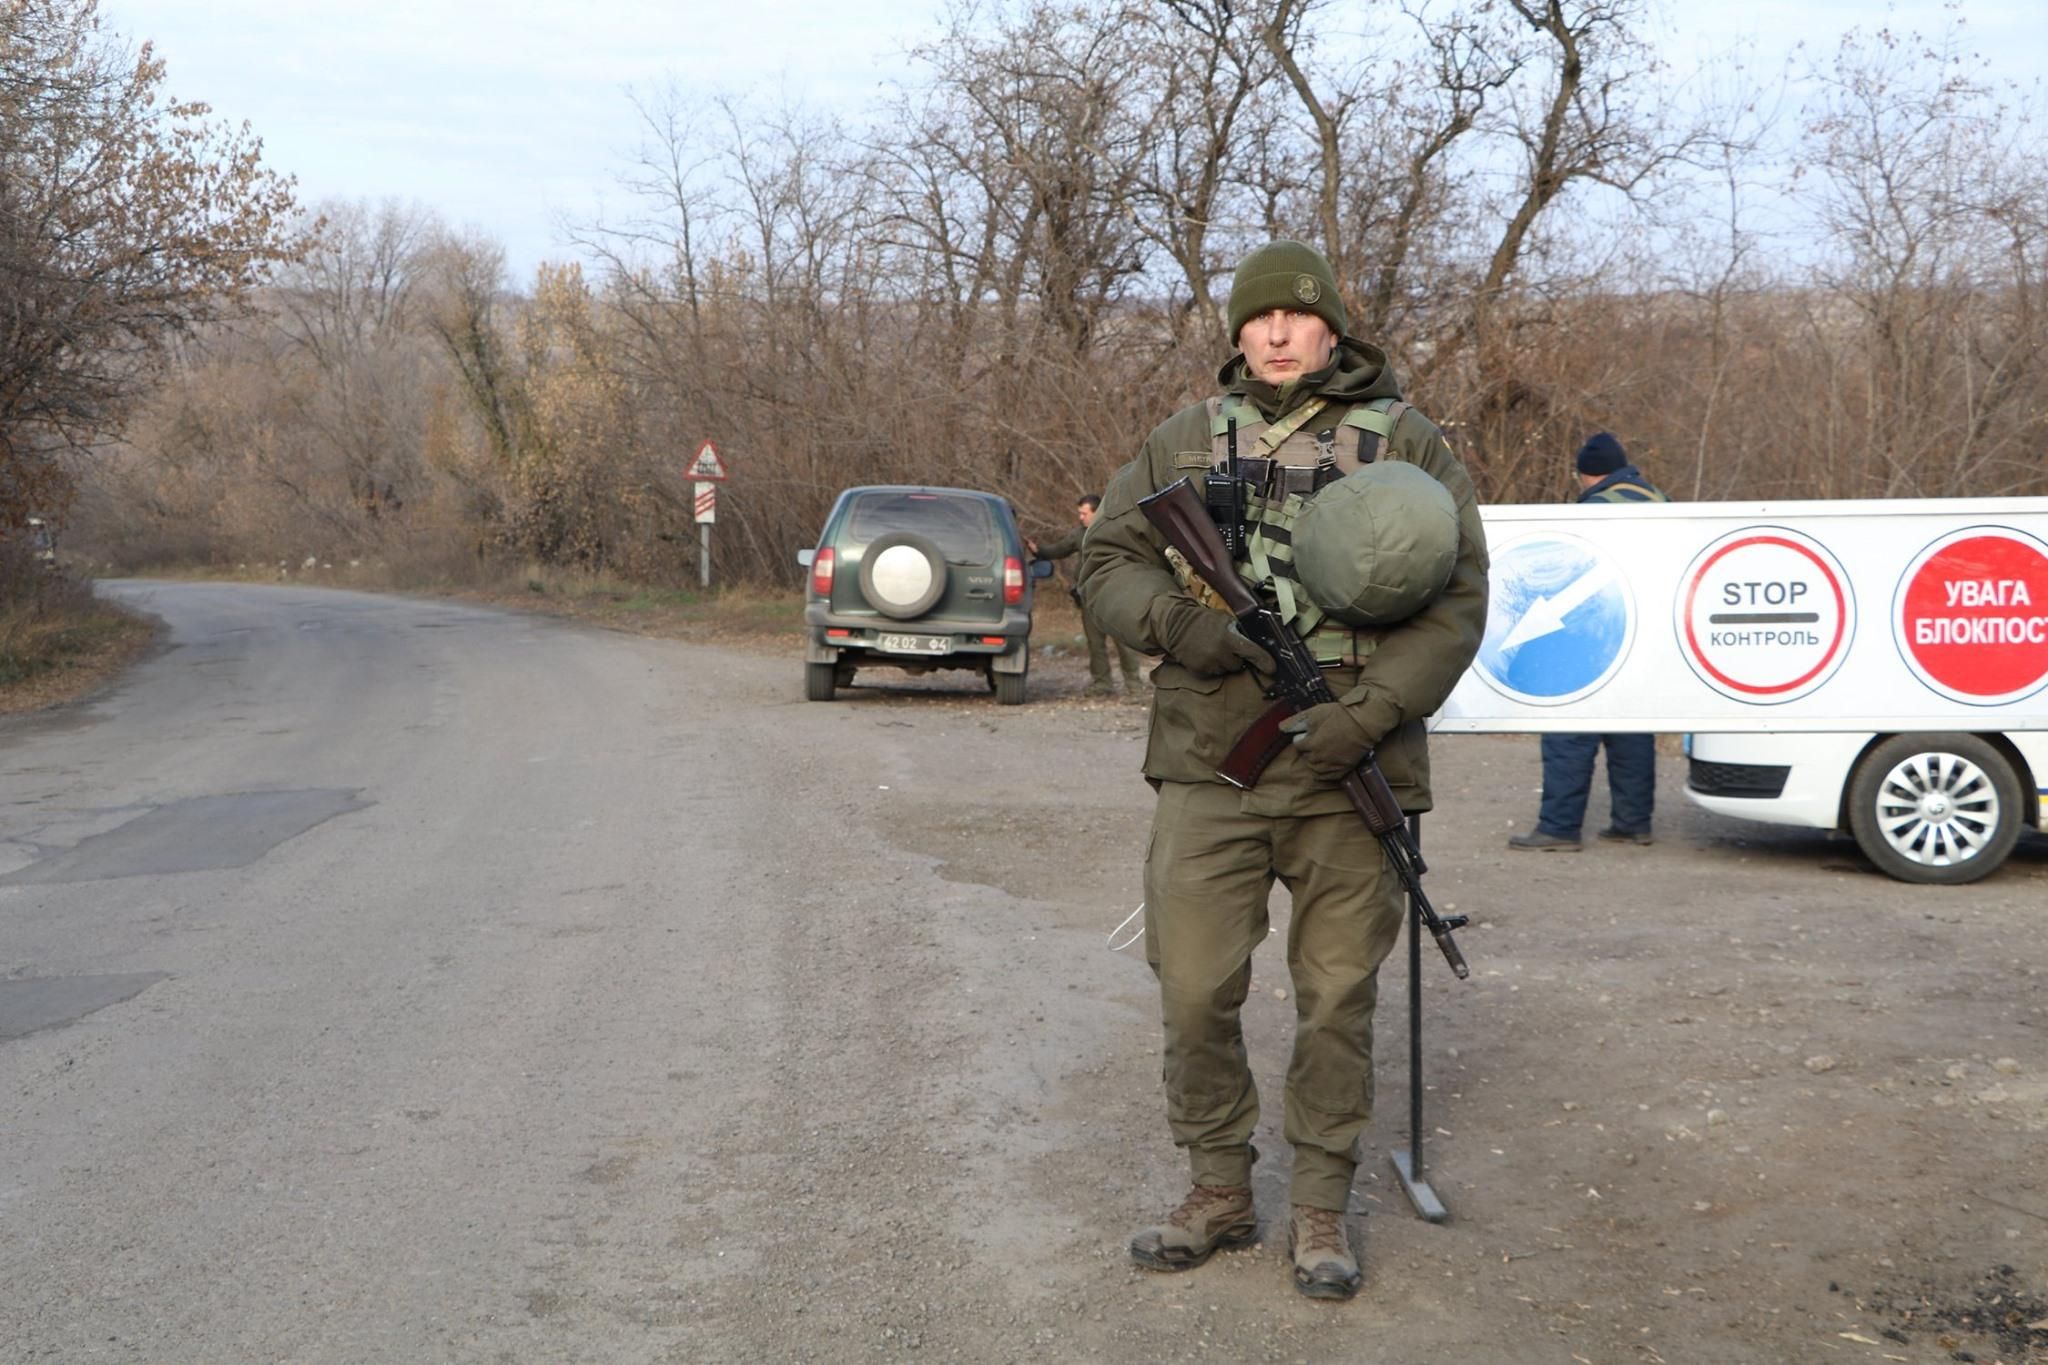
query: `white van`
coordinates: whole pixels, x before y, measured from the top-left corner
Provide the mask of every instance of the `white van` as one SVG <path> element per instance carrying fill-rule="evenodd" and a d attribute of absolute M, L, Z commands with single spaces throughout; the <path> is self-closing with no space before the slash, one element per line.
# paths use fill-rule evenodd
<path fill-rule="evenodd" d="M 2000 867 L 2026 829 L 2048 829 L 2048 731 L 2018 730 L 2007 732 L 1698 733 L 1686 735 L 1687 796 L 1714 813 L 1763 822 L 1849 832 L 1872 863 L 1896 879 L 1917 883 L 1958 884 L 1975 881 Z"/>

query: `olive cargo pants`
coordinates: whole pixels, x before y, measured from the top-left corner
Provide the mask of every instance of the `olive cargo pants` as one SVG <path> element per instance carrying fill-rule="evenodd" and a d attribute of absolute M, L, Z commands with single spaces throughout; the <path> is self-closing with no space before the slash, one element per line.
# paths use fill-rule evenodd
<path fill-rule="evenodd" d="M 1108 650 L 1110 642 L 1104 633 L 1084 611 L 1082 617 L 1092 682 L 1108 685 L 1113 681 Z M 1125 684 L 1135 689 L 1142 681 L 1146 660 L 1142 654 L 1119 640 L 1114 643 Z"/>
<path fill-rule="evenodd" d="M 1352 812 L 1286 818 L 1245 814 L 1245 794 L 1219 783 L 1164 783 L 1160 787 L 1145 871 L 1146 950 L 1161 989 L 1164 1030 L 1164 1079 L 1170 1127 L 1176 1144 L 1188 1149 L 1195 1184 L 1248 1185 L 1258 1101 L 1239 1017 L 1251 980 L 1251 953 L 1268 935 L 1268 898 L 1275 879 L 1287 886 L 1294 901 L 1286 948 L 1296 1008 L 1296 1028 L 1285 1093 L 1284 1136 L 1295 1146 L 1291 1202 L 1337 1210 L 1345 1209 L 1356 1164 L 1355 1143 L 1372 1113 L 1372 1019 L 1379 966 L 1396 943 L 1401 925 L 1399 885 L 1375 839 Z"/>

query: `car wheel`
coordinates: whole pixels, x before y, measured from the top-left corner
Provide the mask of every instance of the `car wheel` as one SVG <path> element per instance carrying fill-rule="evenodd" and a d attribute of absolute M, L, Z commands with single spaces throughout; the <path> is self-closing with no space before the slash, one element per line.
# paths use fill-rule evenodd
<path fill-rule="evenodd" d="M 990 675 L 997 703 L 1001 705 L 1018 705 L 1025 703 L 1027 687 L 1027 672 L 1012 673 L 996 672 L 992 670 Z"/>
<path fill-rule="evenodd" d="M 911 619 L 926 613 L 942 596 L 946 587 L 946 563 L 943 553 L 927 538 L 904 531 L 876 538 L 864 551 L 858 575 L 860 587 L 868 603 L 884 614 L 897 619 Z"/>
<path fill-rule="evenodd" d="M 834 699 L 836 682 L 836 665 L 832 663 L 807 662 L 805 668 L 806 698 L 810 701 L 830 701 Z"/>
<path fill-rule="evenodd" d="M 1972 882 L 1992 872 L 2006 860 L 2022 830 L 2020 783 L 2010 763 L 1996 748 L 1978 736 L 1960 733 L 1895 735 L 1872 748 L 1859 763 L 1849 789 L 1849 824 L 1861 849 L 1879 869 L 1900 880 L 1915 883 L 1954 885 Z"/>

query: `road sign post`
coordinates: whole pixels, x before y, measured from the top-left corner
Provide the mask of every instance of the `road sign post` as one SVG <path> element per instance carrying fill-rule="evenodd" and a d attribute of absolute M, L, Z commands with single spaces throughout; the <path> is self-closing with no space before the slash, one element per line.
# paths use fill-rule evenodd
<path fill-rule="evenodd" d="M 711 579 L 711 567 L 710 546 L 711 528 L 716 519 L 716 484 L 708 481 L 697 481 L 694 486 L 694 507 L 695 519 L 700 529 L 700 587 L 709 588 Z"/>
<path fill-rule="evenodd" d="M 685 474 L 694 481 L 694 505 L 695 519 L 700 529 L 700 586 L 707 589 L 711 582 L 711 527 L 716 521 L 716 483 L 728 478 L 727 470 L 712 441 L 707 439 L 701 442 Z"/>

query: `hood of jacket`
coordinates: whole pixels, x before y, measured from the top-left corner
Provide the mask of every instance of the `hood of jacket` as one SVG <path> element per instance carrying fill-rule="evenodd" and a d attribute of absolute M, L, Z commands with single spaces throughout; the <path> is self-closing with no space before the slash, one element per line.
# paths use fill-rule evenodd
<path fill-rule="evenodd" d="M 1226 392 L 1244 396 L 1270 421 L 1284 415 L 1312 395 L 1348 405 L 1382 398 L 1400 398 L 1400 393 L 1385 354 L 1379 347 L 1347 337 L 1340 337 L 1329 364 L 1294 381 L 1277 386 L 1252 377 L 1244 353 L 1235 353 L 1219 371 L 1218 382 Z"/>
<path fill-rule="evenodd" d="M 1632 464 L 1625 464 L 1620 468 L 1605 476 L 1597 483 L 1583 489 L 1575 500 L 1581 503 L 1596 500 L 1601 493 L 1616 484 L 1626 483 L 1644 487 L 1650 486 L 1638 468 Z"/>

